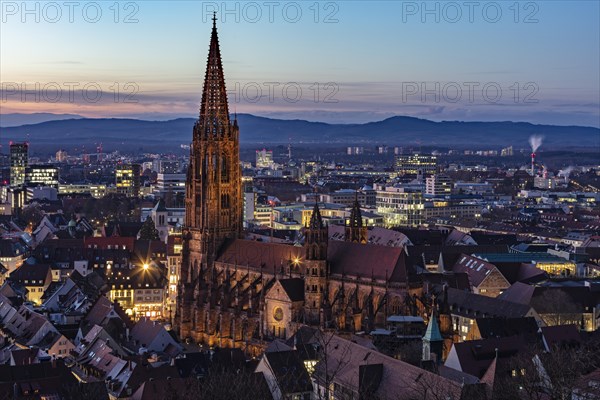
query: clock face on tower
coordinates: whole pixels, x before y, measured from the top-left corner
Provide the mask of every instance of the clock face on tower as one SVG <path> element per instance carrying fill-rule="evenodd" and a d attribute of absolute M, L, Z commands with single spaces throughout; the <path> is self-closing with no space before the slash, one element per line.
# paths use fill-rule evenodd
<path fill-rule="evenodd" d="M 283 310 L 279 307 L 278 307 L 274 309 L 273 313 L 273 317 L 276 321 L 280 321 L 283 320 L 283 315 L 284 317 Z"/>

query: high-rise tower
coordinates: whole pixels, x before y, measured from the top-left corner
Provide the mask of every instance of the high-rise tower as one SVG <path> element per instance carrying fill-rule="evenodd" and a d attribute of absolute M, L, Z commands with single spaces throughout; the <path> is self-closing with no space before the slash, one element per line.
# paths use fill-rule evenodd
<path fill-rule="evenodd" d="M 11 186 L 19 186 L 25 184 L 25 172 L 28 165 L 28 149 L 29 145 L 27 142 L 23 143 L 14 143 L 10 142 L 10 182 Z"/>
<path fill-rule="evenodd" d="M 213 17 L 213 24 L 199 117 L 193 128 L 193 139 L 187 176 L 186 191 L 186 217 L 183 232 L 183 245 L 180 290 L 177 320 L 182 338 L 195 332 L 194 319 L 194 310 L 201 306 L 201 288 L 211 279 L 214 260 L 217 252 L 226 239 L 232 239 L 240 236 L 242 227 L 241 186 L 239 159 L 239 130 L 236 119 L 232 122 L 229 115 L 226 89 L 216 26 L 216 17 Z"/>

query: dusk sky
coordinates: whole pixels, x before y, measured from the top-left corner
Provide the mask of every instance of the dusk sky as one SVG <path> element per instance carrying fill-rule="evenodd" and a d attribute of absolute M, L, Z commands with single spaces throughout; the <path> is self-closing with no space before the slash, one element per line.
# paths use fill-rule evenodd
<path fill-rule="evenodd" d="M 600 10 L 599 1 L 479 2 L 448 2 L 427 2 L 428 14 L 422 2 L 381 1 L 297 2 L 238 2 L 154 1 L 120 2 L 118 17 L 110 1 L 96 3 L 103 14 L 98 17 L 92 3 L 83 1 L 74 9 L 73 22 L 69 22 L 69 9 L 58 2 L 60 16 L 45 2 L 29 2 L 32 12 L 26 15 L 20 2 L 2 1 L 2 22 L 0 35 L 1 113 L 45 112 L 78 114 L 91 117 L 127 117 L 163 119 L 197 115 L 211 30 L 211 10 L 216 8 L 220 41 L 232 112 L 333 122 L 359 122 L 379 120 L 394 115 L 407 115 L 436 120 L 508 120 L 565 125 L 600 126 Z M 99 102 L 92 102 L 80 93 L 83 86 L 104 91 Z M 76 83 L 73 99 L 69 100 L 69 87 Z M 117 102 L 114 95 L 116 85 L 121 91 Z M 125 102 L 126 94 L 131 92 L 133 102 Z M 63 96 L 54 102 L 57 87 Z M 257 88 L 261 88 L 262 97 L 257 98 Z M 224 4 L 230 12 L 223 16 Z M 268 87 L 274 88 L 271 100 Z"/>

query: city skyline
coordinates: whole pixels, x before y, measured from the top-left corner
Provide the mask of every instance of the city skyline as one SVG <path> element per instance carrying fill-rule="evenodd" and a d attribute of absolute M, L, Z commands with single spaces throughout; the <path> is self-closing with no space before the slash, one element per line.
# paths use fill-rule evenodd
<path fill-rule="evenodd" d="M 89 40 L 87 27 L 78 26 L 72 38 L 88 47 L 75 60 L 64 57 L 74 50 L 48 32 L 39 54 L 23 40 L 14 76 L 38 76 L 38 84 L 2 81 L 2 111 L 17 105 L 95 116 L 165 118 L 188 112 L 194 117 L 152 121 L 120 118 L 72 118 L 73 114 L 2 114 L 0 148 L 0 391 L 15 399 L 164 400 L 220 399 L 271 400 L 379 399 L 384 400 L 479 400 L 600 399 L 600 128 L 544 125 L 519 122 L 433 122 L 424 118 L 544 118 L 553 113 L 555 121 L 594 120 L 595 102 L 581 103 L 582 94 L 596 93 L 587 69 L 595 62 L 579 62 L 577 45 L 565 50 L 556 39 L 545 47 L 519 29 L 501 27 L 503 9 L 514 12 L 513 23 L 538 23 L 539 3 L 421 2 L 383 3 L 395 28 L 418 15 L 426 31 L 428 15 L 448 21 L 462 16 L 460 7 L 481 7 L 495 39 L 480 36 L 457 47 L 458 35 L 445 34 L 436 48 L 425 49 L 418 37 L 407 38 L 406 55 L 433 52 L 434 57 L 410 58 L 390 50 L 398 41 L 387 26 L 369 18 L 376 11 L 353 2 L 239 2 L 217 17 L 225 3 L 179 3 L 173 6 L 192 23 L 169 25 L 167 3 L 0 2 L 3 17 L 61 17 L 61 7 L 69 7 L 69 19 L 80 6 L 87 24 L 100 23 L 107 10 L 114 23 L 131 22 L 154 16 L 154 30 L 135 37 L 122 34 L 127 30 L 96 25 L 99 42 Z M 283 34 L 267 42 L 225 19 L 261 6 L 285 8 Z M 485 59 L 484 49 L 516 43 L 539 51 L 522 58 L 516 49 L 507 60 Z M 345 37 L 323 33 L 342 25 L 342 4 L 355 14 Z M 551 82 L 566 101 L 551 105 L 543 89 Z M 283 118 L 340 119 L 339 124 L 258 117 L 249 112 Z M 315 13 L 314 30 L 302 20 L 302 6 Z M 179 32 L 192 26 L 203 34 L 192 42 Z M 411 114 L 360 124 L 356 120 L 385 117 L 389 113 Z M 198 4 L 207 25 L 190 17 Z M 427 81 L 442 70 L 447 81 Z M 538 80 L 510 80 L 532 73 Z M 103 47 L 114 34 L 112 54 Z M 40 83 L 53 74 L 65 80 Z M 572 34 L 545 32 L 562 40 Z M 391 10 L 399 4 L 403 14 L 395 17 Z M 480 75 L 465 68 L 478 64 Z M 273 43 L 287 43 L 277 52 Z M 84 80 L 92 74 L 105 80 Z"/>
<path fill-rule="evenodd" d="M 278 118 L 294 118 L 330 122 L 362 122 L 379 120 L 395 115 L 409 115 L 433 120 L 500 121 L 508 120 L 563 125 L 600 126 L 599 95 L 598 6 L 597 2 L 559 3 L 522 2 L 513 4 L 486 2 L 467 7 L 462 3 L 432 3 L 426 10 L 419 2 L 377 2 L 369 7 L 357 2 L 277 3 L 270 8 L 259 2 L 255 8 L 236 2 L 119 3 L 118 11 L 102 4 L 99 15 L 85 2 L 70 15 L 68 9 L 61 9 L 61 17 L 42 3 L 26 12 L 19 3 L 3 2 L 1 46 L 2 96 L 0 113 L 29 112 L 73 113 L 89 117 L 128 117 L 146 119 L 167 119 L 197 115 L 203 72 L 205 45 L 197 45 L 209 27 L 212 10 L 217 11 L 229 77 L 227 88 L 232 111 Z M 97 103 L 82 95 L 83 86 L 103 93 Z M 59 48 L 53 43 L 71 43 Z"/>

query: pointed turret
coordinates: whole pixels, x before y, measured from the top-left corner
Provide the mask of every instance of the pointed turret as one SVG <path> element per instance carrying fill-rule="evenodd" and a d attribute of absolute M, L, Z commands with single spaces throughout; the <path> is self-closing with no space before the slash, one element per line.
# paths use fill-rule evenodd
<path fill-rule="evenodd" d="M 363 226 L 362 215 L 358 198 L 358 191 L 355 195 L 355 200 L 351 209 L 349 222 L 345 230 L 345 239 L 349 242 L 365 244 L 368 240 L 368 234 L 367 227 Z"/>
<path fill-rule="evenodd" d="M 305 241 L 306 257 L 307 260 L 326 260 L 327 254 L 328 230 L 323 221 L 318 204 L 316 202 L 311 215 L 309 224 L 306 230 L 306 237 Z"/>
<path fill-rule="evenodd" d="M 422 339 L 423 343 L 423 350 L 422 361 L 432 361 L 441 362 L 442 356 L 443 342 L 443 338 L 440 331 L 438 322 L 435 313 L 433 313 L 430 318 L 425 334 Z M 435 354 L 436 359 L 432 357 L 432 354 Z"/>
<path fill-rule="evenodd" d="M 316 230 L 324 228 L 324 226 L 318 203 L 316 202 L 312 212 L 309 224 L 309 228 L 313 230 Z"/>

